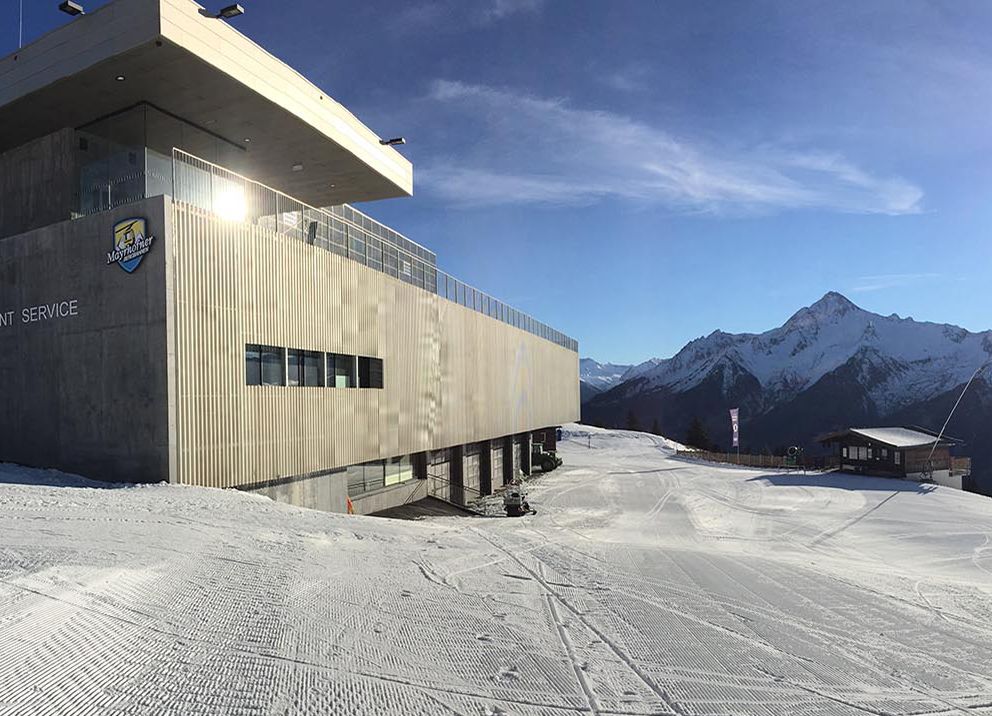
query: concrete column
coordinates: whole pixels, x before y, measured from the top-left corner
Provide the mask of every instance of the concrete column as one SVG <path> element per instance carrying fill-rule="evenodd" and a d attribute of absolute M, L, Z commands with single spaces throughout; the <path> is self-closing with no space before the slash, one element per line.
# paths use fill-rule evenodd
<path fill-rule="evenodd" d="M 528 432 L 521 435 L 523 448 L 523 452 L 521 464 L 521 468 L 525 475 L 532 475 L 532 462 L 531 458 L 532 442 L 532 434 Z"/>
<path fill-rule="evenodd" d="M 480 496 L 492 495 L 493 490 L 492 450 L 490 440 L 484 440 L 479 442 L 480 452 Z"/>
<path fill-rule="evenodd" d="M 450 461 L 449 470 L 450 474 L 449 497 L 449 501 L 459 505 L 464 505 L 465 501 L 464 488 L 464 460 L 465 452 L 464 445 L 459 445 L 451 448 L 450 453 Z"/>
<path fill-rule="evenodd" d="M 507 485 L 511 483 L 514 478 L 513 457 L 513 435 L 500 438 L 503 450 L 503 465 L 502 484 Z"/>

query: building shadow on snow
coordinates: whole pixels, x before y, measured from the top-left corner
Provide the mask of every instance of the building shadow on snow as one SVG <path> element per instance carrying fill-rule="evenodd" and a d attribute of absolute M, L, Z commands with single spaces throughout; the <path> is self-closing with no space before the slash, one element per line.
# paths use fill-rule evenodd
<path fill-rule="evenodd" d="M 926 494 L 935 490 L 937 485 L 929 483 L 919 483 L 906 479 L 868 476 L 836 472 L 828 473 L 787 473 L 750 477 L 747 481 L 763 481 L 776 486 L 810 486 L 849 490 L 876 490 L 888 492 L 911 492 L 921 494 Z"/>
<path fill-rule="evenodd" d="M 100 489 L 125 489 L 135 487 L 133 483 L 112 483 L 93 480 L 77 475 L 65 473 L 59 471 L 25 467 L 7 463 L 0 463 L 0 484 L 48 487 L 58 487 Z"/>

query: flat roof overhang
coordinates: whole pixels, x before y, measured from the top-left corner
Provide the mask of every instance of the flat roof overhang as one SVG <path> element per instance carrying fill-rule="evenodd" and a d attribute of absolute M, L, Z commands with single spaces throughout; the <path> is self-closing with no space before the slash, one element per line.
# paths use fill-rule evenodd
<path fill-rule="evenodd" d="M 188 0 L 117 0 L 50 33 L 0 61 L 0 153 L 65 127 L 78 127 L 142 102 L 150 103 L 244 149 L 240 172 L 308 203 L 320 206 L 412 195 L 412 164 L 392 147 L 380 145 L 380 138 L 338 102 L 225 22 L 206 16 L 199 5 Z M 292 170 L 296 163 L 303 163 L 303 171 Z"/>

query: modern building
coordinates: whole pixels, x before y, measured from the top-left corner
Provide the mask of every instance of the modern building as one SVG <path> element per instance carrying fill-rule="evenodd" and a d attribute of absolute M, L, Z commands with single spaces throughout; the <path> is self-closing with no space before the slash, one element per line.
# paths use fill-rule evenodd
<path fill-rule="evenodd" d="M 257 491 L 294 504 L 329 510 L 368 513 L 436 494 L 458 502 L 475 493 L 487 493 L 529 467 L 531 436 L 579 418 L 578 358 L 576 341 L 439 270 L 435 254 L 352 207 L 351 203 L 412 195 L 414 174 L 408 161 L 317 86 L 190 0 L 117 0 L 0 59 L 0 461 L 55 468 L 111 481 L 156 481 Z"/>
<path fill-rule="evenodd" d="M 902 478 L 916 481 L 931 480 L 936 483 L 962 489 L 964 480 L 970 475 L 970 459 L 951 456 L 951 450 L 959 441 L 943 437 L 917 427 L 879 427 L 875 428 L 851 428 L 821 436 L 817 439 L 822 445 L 836 447 L 841 470 L 877 476 Z"/>

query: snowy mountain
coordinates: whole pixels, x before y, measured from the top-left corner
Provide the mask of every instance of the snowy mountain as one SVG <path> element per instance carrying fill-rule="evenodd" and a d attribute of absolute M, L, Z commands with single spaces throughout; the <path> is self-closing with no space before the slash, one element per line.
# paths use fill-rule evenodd
<path fill-rule="evenodd" d="M 642 425 L 658 419 L 665 434 L 681 438 L 692 417 L 700 417 L 718 445 L 727 441 L 726 408 L 741 407 L 742 437 L 756 448 L 809 443 L 816 433 L 844 425 L 879 423 L 890 417 L 919 415 L 932 418 L 932 412 L 915 409 L 927 401 L 943 404 L 942 395 L 958 392 L 976 368 L 992 356 L 992 331 L 973 333 L 956 326 L 917 321 L 895 315 L 883 316 L 863 310 L 838 293 L 830 292 L 811 306 L 799 310 L 784 325 L 760 334 L 729 334 L 719 330 L 689 343 L 674 356 L 628 376 L 616 387 L 595 397 L 583 408 L 583 419 L 621 427 L 632 413 Z M 992 418 L 992 379 L 974 385 L 975 396 L 990 395 L 987 418 Z M 955 417 L 959 434 L 975 432 L 966 411 Z M 986 448 L 972 443 L 968 448 L 973 454 Z M 972 420 L 986 417 L 978 405 Z M 987 432 L 982 444 L 992 443 Z"/>
<path fill-rule="evenodd" d="M 621 377 L 620 382 L 626 381 L 655 369 L 655 368 L 664 361 L 658 358 L 652 358 L 640 364 L 629 367 L 627 371 Z"/>
<path fill-rule="evenodd" d="M 963 384 L 977 367 L 992 356 L 992 331 L 973 333 L 951 325 L 918 322 L 895 315 L 884 317 L 861 309 L 840 294 L 831 292 L 808 308 L 802 308 L 781 327 L 761 334 L 729 334 L 718 331 L 689 343 L 677 355 L 642 373 L 641 391 L 661 386 L 680 393 L 697 385 L 717 370 L 728 388 L 743 375 L 753 376 L 762 388 L 767 409 L 806 390 L 828 374 L 854 360 L 860 369 L 857 377 L 880 413 L 888 413 Z"/>
<path fill-rule="evenodd" d="M 600 393 L 610 389 L 657 366 L 662 360 L 655 357 L 637 365 L 633 365 L 606 363 L 600 363 L 590 358 L 582 358 L 580 362 L 580 400 L 583 404 Z"/>
<path fill-rule="evenodd" d="M 620 383 L 632 366 L 628 365 L 608 363 L 600 363 L 590 358 L 581 358 L 580 363 L 580 381 L 590 386 L 598 391 L 602 391 L 611 388 Z"/>
<path fill-rule="evenodd" d="M 630 365 L 607 363 L 601 363 L 590 358 L 581 358 L 580 363 L 580 402 L 584 404 L 598 394 L 615 386 L 622 382 L 626 373 L 631 369 Z"/>

